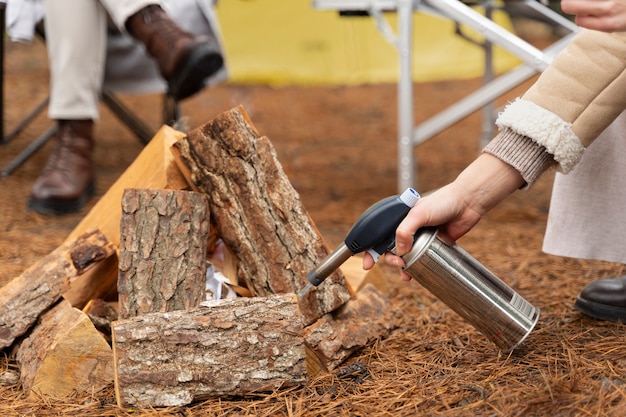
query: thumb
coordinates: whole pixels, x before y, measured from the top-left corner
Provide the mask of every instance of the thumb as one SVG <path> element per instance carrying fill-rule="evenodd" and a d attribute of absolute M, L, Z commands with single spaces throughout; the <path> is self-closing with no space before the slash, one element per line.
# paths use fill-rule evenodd
<path fill-rule="evenodd" d="M 416 205 L 401 222 L 396 230 L 396 252 L 398 255 L 402 255 L 409 251 L 413 244 L 415 232 L 424 225 L 424 222 L 419 214 L 415 209 Z"/>

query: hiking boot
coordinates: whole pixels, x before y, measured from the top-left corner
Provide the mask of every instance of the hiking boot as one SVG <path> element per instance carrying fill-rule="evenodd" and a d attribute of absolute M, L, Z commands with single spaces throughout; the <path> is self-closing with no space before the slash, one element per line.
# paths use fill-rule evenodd
<path fill-rule="evenodd" d="M 197 38 L 181 29 L 167 14 L 159 5 L 149 5 L 133 15 L 126 21 L 126 27 L 129 33 L 144 44 L 149 54 L 156 60 L 161 74 L 168 84 L 168 94 L 177 100 L 181 100 L 198 92 L 204 88 L 206 79 L 223 67 L 223 58 L 216 41 L 205 38 Z"/>
<path fill-rule="evenodd" d="M 42 174 L 35 182 L 27 206 L 28 210 L 43 214 L 61 215 L 80 211 L 94 194 L 95 186 L 95 177 L 92 159 L 93 140 L 92 136 L 93 124 L 92 120 L 63 120 L 58 122 L 58 130 L 56 138 L 55 148 L 50 156 Z"/>

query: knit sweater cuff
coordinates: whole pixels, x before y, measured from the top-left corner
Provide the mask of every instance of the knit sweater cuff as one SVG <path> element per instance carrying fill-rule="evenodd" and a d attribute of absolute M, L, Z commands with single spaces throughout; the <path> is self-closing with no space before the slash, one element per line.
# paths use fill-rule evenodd
<path fill-rule="evenodd" d="M 547 152 L 545 147 L 538 144 L 528 137 L 514 133 L 511 129 L 506 128 L 490 141 L 483 151 L 492 155 L 500 159 L 514 168 L 521 174 L 526 183 L 523 188 L 528 188 L 533 185 L 540 175 L 550 167 L 556 165 L 553 155 Z"/>

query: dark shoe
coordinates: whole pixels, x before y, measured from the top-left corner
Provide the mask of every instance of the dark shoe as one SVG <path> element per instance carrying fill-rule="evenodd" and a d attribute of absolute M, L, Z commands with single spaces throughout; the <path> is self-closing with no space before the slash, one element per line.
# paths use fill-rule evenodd
<path fill-rule="evenodd" d="M 93 141 L 92 136 L 93 122 L 85 120 L 76 120 L 72 121 L 59 121 L 59 129 L 57 133 L 55 148 L 48 161 L 41 176 L 36 180 L 27 206 L 29 210 L 44 214 L 61 215 L 80 211 L 94 194 L 95 184 L 95 176 L 92 161 L 92 155 Z"/>
<path fill-rule="evenodd" d="M 601 280 L 590 283 L 583 289 L 576 299 L 575 304 L 575 308 L 581 312 L 596 319 L 608 321 L 620 321 L 626 324 L 626 276 L 616 278 Z"/>
<path fill-rule="evenodd" d="M 144 8 L 130 17 L 125 24 L 130 33 L 145 45 L 148 52 L 157 62 L 161 74 L 168 84 L 168 93 L 177 100 L 181 100 L 198 92 L 205 86 L 205 80 L 223 67 L 223 58 L 216 42 L 205 38 L 197 38 L 181 29 L 167 14 L 160 6 L 152 5 Z"/>

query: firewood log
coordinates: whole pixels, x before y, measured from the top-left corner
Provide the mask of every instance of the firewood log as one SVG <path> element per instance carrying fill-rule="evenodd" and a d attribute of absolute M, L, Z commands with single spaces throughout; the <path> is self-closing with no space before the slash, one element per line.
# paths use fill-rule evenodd
<path fill-rule="evenodd" d="M 120 243 L 118 289 L 120 318 L 127 318 L 150 312 L 164 312 L 195 307 L 205 300 L 207 249 L 209 230 L 209 218 L 208 203 L 205 195 L 191 191 L 138 189 L 132 188 L 125 190 L 122 200 L 121 239 Z"/>
<path fill-rule="evenodd" d="M 305 209 L 298 195 L 285 174 L 269 139 L 260 135 L 250 121 L 243 108 L 238 107 L 219 115 L 213 120 L 190 132 L 188 136 L 175 143 L 173 149 L 180 170 L 194 187 L 209 197 L 212 221 L 218 234 L 239 260 L 238 278 L 257 296 L 265 296 L 282 293 L 298 293 L 307 282 L 306 275 L 330 252 Z M 315 290 L 309 292 L 300 300 L 300 308 L 305 324 L 310 324 L 320 317 L 344 304 L 351 297 L 341 272 L 337 271 Z"/>
<path fill-rule="evenodd" d="M 92 322 L 97 330 L 102 334 L 109 345 L 111 342 L 111 323 L 118 319 L 118 311 L 117 302 L 110 302 L 100 299 L 93 299 L 88 302 L 82 310 L 82 312 L 86 314 Z"/>
<path fill-rule="evenodd" d="M 88 316 L 62 299 L 58 304 L 42 315 L 38 324 L 28 336 L 20 344 L 17 350 L 16 359 L 20 367 L 20 376 L 24 392 L 33 398 L 44 396 L 56 398 L 63 398 L 75 393 L 95 393 L 113 383 L 113 356 L 111 348 L 102 335 L 94 326 Z"/>
<path fill-rule="evenodd" d="M 121 202 L 123 191 L 127 188 L 184 189 L 188 187 L 185 180 L 181 175 L 173 159 L 170 149 L 173 143 L 186 135 L 168 126 L 163 126 L 128 168 L 100 199 L 68 236 L 68 241 L 94 227 L 98 227 L 106 237 L 118 247 L 120 237 Z M 109 261 L 102 264 L 85 274 L 73 283 L 70 290 L 63 295 L 73 306 L 82 309 L 89 300 L 97 298 L 112 298 L 116 295 L 118 270 L 117 257 L 111 257 Z"/>
<path fill-rule="evenodd" d="M 182 406 L 198 400 L 271 392 L 277 388 L 303 384 L 306 379 L 306 357 L 297 304 L 294 295 L 275 295 L 266 297 L 240 297 L 233 299 L 209 301 L 192 310 L 146 314 L 113 323 L 113 346 L 115 361 L 116 396 L 119 407 L 136 406 Z"/>
<path fill-rule="evenodd" d="M 92 230 L 66 242 L 23 272 L 20 276 L 13 279 L 6 285 L 0 288 L 0 350 L 10 346 L 16 338 L 26 333 L 36 321 L 40 314 L 55 304 L 70 287 L 76 279 L 103 260 L 114 254 L 116 247 L 98 230 Z"/>
<path fill-rule="evenodd" d="M 319 360 L 326 365 L 326 369 L 334 369 L 350 356 L 354 352 L 379 338 L 387 336 L 393 327 L 393 313 L 390 300 L 381 293 L 371 284 L 367 284 L 348 302 L 339 309 L 326 315 L 312 325 L 305 328 L 303 333 L 307 343 L 316 354 Z"/>

